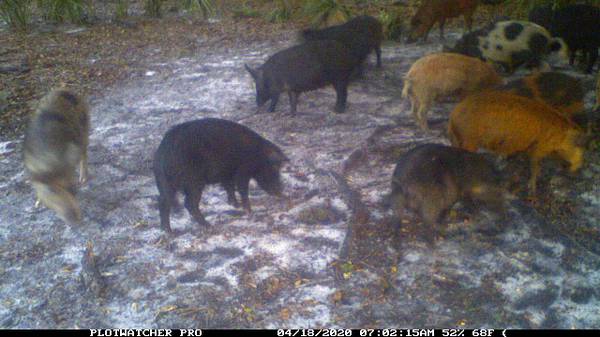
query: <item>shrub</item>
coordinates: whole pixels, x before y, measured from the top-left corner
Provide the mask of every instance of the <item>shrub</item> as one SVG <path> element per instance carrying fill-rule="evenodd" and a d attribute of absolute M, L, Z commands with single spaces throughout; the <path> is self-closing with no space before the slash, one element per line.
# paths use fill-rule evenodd
<path fill-rule="evenodd" d="M 275 22 L 279 23 L 287 21 L 291 18 L 292 12 L 292 7 L 289 0 L 277 0 L 277 7 L 267 14 L 267 20 L 270 22 Z"/>
<path fill-rule="evenodd" d="M 145 6 L 144 6 L 146 14 L 151 17 L 160 17 L 162 12 L 162 8 L 163 0 L 145 0 Z"/>
<path fill-rule="evenodd" d="M 211 17 L 215 15 L 216 11 L 215 5 L 212 0 L 181 0 L 183 8 L 192 13 L 199 13 L 205 18 Z"/>
<path fill-rule="evenodd" d="M 84 21 L 85 15 L 85 5 L 84 0 L 37 0 L 37 6 L 41 12 L 42 17 L 46 20 L 56 22 L 64 22 L 66 21 L 74 23 L 80 23 Z"/>
<path fill-rule="evenodd" d="M 304 7 L 304 12 L 312 18 L 312 26 L 319 27 L 342 23 L 348 20 L 351 15 L 351 13 L 349 9 L 339 1 L 335 0 L 308 0 Z"/>
<path fill-rule="evenodd" d="M 0 18 L 6 22 L 12 29 L 19 30 L 27 30 L 29 26 L 31 20 L 32 10 L 32 0 L 4 0 L 0 2 Z"/>

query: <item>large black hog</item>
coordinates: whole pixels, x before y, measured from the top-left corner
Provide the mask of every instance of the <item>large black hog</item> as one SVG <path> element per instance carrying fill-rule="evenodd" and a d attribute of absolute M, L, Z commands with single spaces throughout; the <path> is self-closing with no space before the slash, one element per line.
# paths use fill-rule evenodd
<path fill-rule="evenodd" d="M 586 61 L 586 72 L 590 74 L 598 57 L 598 48 L 600 48 L 600 8 L 595 6 L 580 4 L 573 4 L 562 7 L 553 12 L 551 8 L 545 7 L 535 7 L 529 14 L 530 20 L 543 26 L 550 31 L 553 36 L 557 36 L 563 39 L 569 48 L 569 64 L 574 64 L 575 57 L 577 50 L 582 50 Z"/>
<path fill-rule="evenodd" d="M 347 96 L 347 90 L 352 72 L 358 65 L 358 60 L 349 50 L 346 46 L 339 42 L 331 40 L 311 41 L 281 51 L 273 55 L 261 66 L 255 69 L 244 65 L 253 78 L 256 86 L 256 100 L 259 107 L 263 105 L 270 99 L 269 112 L 273 112 L 275 108 L 281 93 L 287 92 L 290 100 L 291 114 L 295 115 L 298 98 L 300 93 L 320 88 L 332 83 L 336 91 L 337 97 L 335 111 L 340 113 L 345 111 Z"/>
<path fill-rule="evenodd" d="M 373 17 L 364 15 L 353 18 L 343 24 L 329 27 L 322 29 L 307 29 L 302 31 L 302 36 L 306 41 L 317 40 L 335 40 L 342 43 L 349 48 L 360 64 L 362 64 L 372 50 L 375 50 L 377 58 L 377 67 L 381 67 L 381 50 L 380 46 L 383 38 L 383 31 L 381 23 Z"/>
<path fill-rule="evenodd" d="M 405 209 L 409 209 L 417 213 L 427 227 L 427 240 L 433 244 L 437 225 L 441 225 L 451 207 L 458 201 L 470 202 L 470 206 L 486 206 L 497 212 L 503 212 L 506 193 L 499 183 L 498 175 L 491 164 L 484 159 L 481 155 L 456 148 L 438 144 L 423 144 L 407 152 L 399 159 L 393 174 L 392 183 L 391 205 L 398 217 L 402 217 Z"/>
<path fill-rule="evenodd" d="M 176 193 L 181 190 L 185 195 L 185 207 L 196 221 L 202 225 L 209 225 L 198 208 L 204 186 L 210 184 L 222 184 L 227 193 L 229 202 L 237 208 L 238 204 L 235 194 L 236 189 L 240 194 L 243 207 L 250 213 L 251 209 L 248 196 L 249 181 L 254 178 L 260 187 L 271 195 L 281 195 L 282 189 L 279 172 L 283 163 L 288 160 L 278 147 L 245 126 L 230 121 L 212 118 L 206 118 L 176 125 L 166 133 L 154 156 L 154 172 L 159 193 L 159 208 L 162 228 L 170 232 L 170 211 L 172 206 L 177 205 Z"/>

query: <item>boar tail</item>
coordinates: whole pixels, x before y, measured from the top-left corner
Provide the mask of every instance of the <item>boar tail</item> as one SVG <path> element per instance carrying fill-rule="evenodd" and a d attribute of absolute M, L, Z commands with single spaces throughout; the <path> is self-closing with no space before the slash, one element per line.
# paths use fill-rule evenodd
<path fill-rule="evenodd" d="M 462 146 L 462 142 L 459 136 L 457 131 L 454 128 L 452 121 L 450 120 L 448 124 L 448 137 L 453 147 L 460 147 Z"/>
<path fill-rule="evenodd" d="M 403 90 L 402 91 L 402 98 L 404 99 L 408 98 L 409 94 L 410 91 L 412 86 L 412 82 L 409 78 L 405 77 Z"/>

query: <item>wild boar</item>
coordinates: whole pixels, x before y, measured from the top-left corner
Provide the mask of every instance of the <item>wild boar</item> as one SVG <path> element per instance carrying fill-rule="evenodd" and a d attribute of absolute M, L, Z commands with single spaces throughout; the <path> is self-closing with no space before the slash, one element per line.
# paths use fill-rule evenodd
<path fill-rule="evenodd" d="M 561 38 L 552 38 L 549 32 L 544 28 L 534 23 L 523 21 L 500 21 L 464 35 L 459 39 L 454 48 L 445 48 L 445 51 L 454 52 L 477 58 L 500 65 L 509 73 L 515 72 L 516 68 L 522 65 L 533 68 L 539 68 L 544 58 L 551 54 L 556 54 L 566 62 L 568 55 L 568 48 Z"/>
<path fill-rule="evenodd" d="M 381 50 L 380 46 L 383 39 L 383 29 L 381 23 L 376 19 L 370 16 L 363 15 L 354 18 L 341 25 L 337 25 L 321 29 L 307 29 L 302 31 L 302 36 L 305 41 L 324 40 L 334 40 L 340 42 L 346 46 L 359 62 L 359 64 L 362 64 L 371 51 L 375 50 L 377 58 L 377 67 L 381 67 Z"/>
<path fill-rule="evenodd" d="M 416 122 L 423 131 L 428 130 L 427 119 L 427 113 L 433 103 L 437 99 L 454 95 L 462 97 L 479 90 L 502 84 L 502 79 L 492 66 L 475 58 L 453 53 L 437 53 L 422 57 L 413 64 L 405 77 L 404 87 L 402 94 L 403 98 L 409 97 L 412 107 L 412 112 Z"/>
<path fill-rule="evenodd" d="M 569 4 L 554 11 L 550 8 L 545 7 L 532 9 L 529 15 L 531 20 L 546 28 L 552 35 L 562 38 L 565 42 L 569 49 L 569 63 L 573 65 L 577 51 L 582 50 L 586 66 L 585 71 L 590 74 L 598 57 L 598 48 L 600 48 L 600 8 L 595 6 L 583 4 Z"/>
<path fill-rule="evenodd" d="M 418 215 L 427 227 L 427 240 L 432 244 L 437 226 L 442 224 L 448 212 L 456 202 L 463 201 L 474 207 L 485 206 L 494 211 L 503 213 L 506 192 L 500 183 L 499 175 L 491 164 L 483 156 L 460 149 L 439 144 L 423 144 L 407 152 L 400 157 L 395 168 L 392 179 L 391 205 L 397 216 L 401 219 L 405 209 L 409 209 Z"/>
<path fill-rule="evenodd" d="M 205 226 L 209 225 L 198 208 L 204 186 L 211 184 L 221 184 L 227 192 L 228 200 L 234 207 L 238 207 L 235 191 L 239 192 L 243 207 L 250 213 L 251 208 L 248 196 L 249 182 L 253 178 L 263 190 L 272 195 L 281 195 L 282 189 L 279 172 L 281 167 L 288 159 L 279 148 L 250 129 L 234 122 L 215 118 L 205 118 L 176 125 L 167 131 L 154 156 L 154 172 L 159 194 L 159 209 L 162 229 L 170 233 L 170 209 L 178 205 L 176 194 L 179 190 L 185 194 L 185 207 L 196 222 Z"/>
<path fill-rule="evenodd" d="M 584 144 L 586 139 L 579 127 L 575 125 L 547 104 L 531 99 L 500 91 L 486 91 L 469 96 L 457 105 L 450 115 L 448 130 L 449 137 L 453 145 L 472 152 L 482 148 L 504 156 L 511 155 L 518 152 L 526 152 L 530 158 L 531 174 L 529 181 L 529 190 L 531 196 L 535 195 L 537 177 L 540 171 L 540 161 L 549 155 L 555 153 L 570 164 L 570 171 L 575 172 L 583 165 Z"/>
<path fill-rule="evenodd" d="M 423 0 L 416 13 L 412 18 L 410 24 L 410 30 L 406 42 L 411 43 L 420 38 L 426 41 L 429 32 L 435 23 L 439 23 L 440 33 L 440 38 L 444 40 L 444 26 L 447 19 L 453 18 L 462 14 L 464 17 L 466 30 L 471 31 L 473 20 L 473 15 L 480 2 L 479 0 Z M 483 0 L 482 3 L 487 4 L 498 4 L 504 0 Z"/>
<path fill-rule="evenodd" d="M 514 80 L 498 88 L 501 90 L 510 92 L 521 96 L 538 100 L 548 104 L 557 110 L 564 116 L 570 119 L 575 115 L 584 112 L 584 99 L 585 93 L 579 80 L 566 74 L 558 72 L 537 72 L 522 78 Z"/>
<path fill-rule="evenodd" d="M 351 74 L 358 65 L 358 61 L 345 45 L 337 41 L 327 40 L 310 41 L 281 51 L 273 55 L 261 66 L 255 69 L 245 65 L 246 69 L 254 79 L 256 88 L 256 103 L 260 107 L 270 100 L 269 112 L 273 112 L 281 93 L 287 92 L 289 97 L 292 115 L 296 114 L 296 106 L 300 93 L 320 88 L 330 84 L 334 86 L 337 96 L 335 111 L 341 113 L 345 111 L 347 98 L 347 88 L 349 84 Z"/>
<path fill-rule="evenodd" d="M 81 212 L 76 196 L 78 187 L 75 176 L 76 170 L 79 164 L 79 182 L 84 183 L 87 179 L 87 149 L 90 129 L 89 108 L 84 99 L 68 89 L 58 89 L 52 91 L 44 97 L 31 117 L 25 134 L 24 145 L 24 164 L 38 199 L 47 207 L 54 210 L 61 219 L 70 224 L 81 223 Z"/>

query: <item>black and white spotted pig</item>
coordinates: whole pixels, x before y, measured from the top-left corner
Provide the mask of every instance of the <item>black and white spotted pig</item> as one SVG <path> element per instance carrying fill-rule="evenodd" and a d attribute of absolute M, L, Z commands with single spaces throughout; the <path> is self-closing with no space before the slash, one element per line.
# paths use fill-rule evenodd
<path fill-rule="evenodd" d="M 550 53 L 557 53 L 565 63 L 568 58 L 568 52 L 566 44 L 559 38 L 552 38 L 549 32 L 544 28 L 534 23 L 526 21 L 517 21 L 512 20 L 497 22 L 462 36 L 457 42 L 454 48 L 446 48 L 447 51 L 459 53 L 469 56 L 476 57 L 502 66 L 507 72 L 512 73 L 517 67 L 524 65 L 531 67 L 539 67 L 543 59 Z"/>

